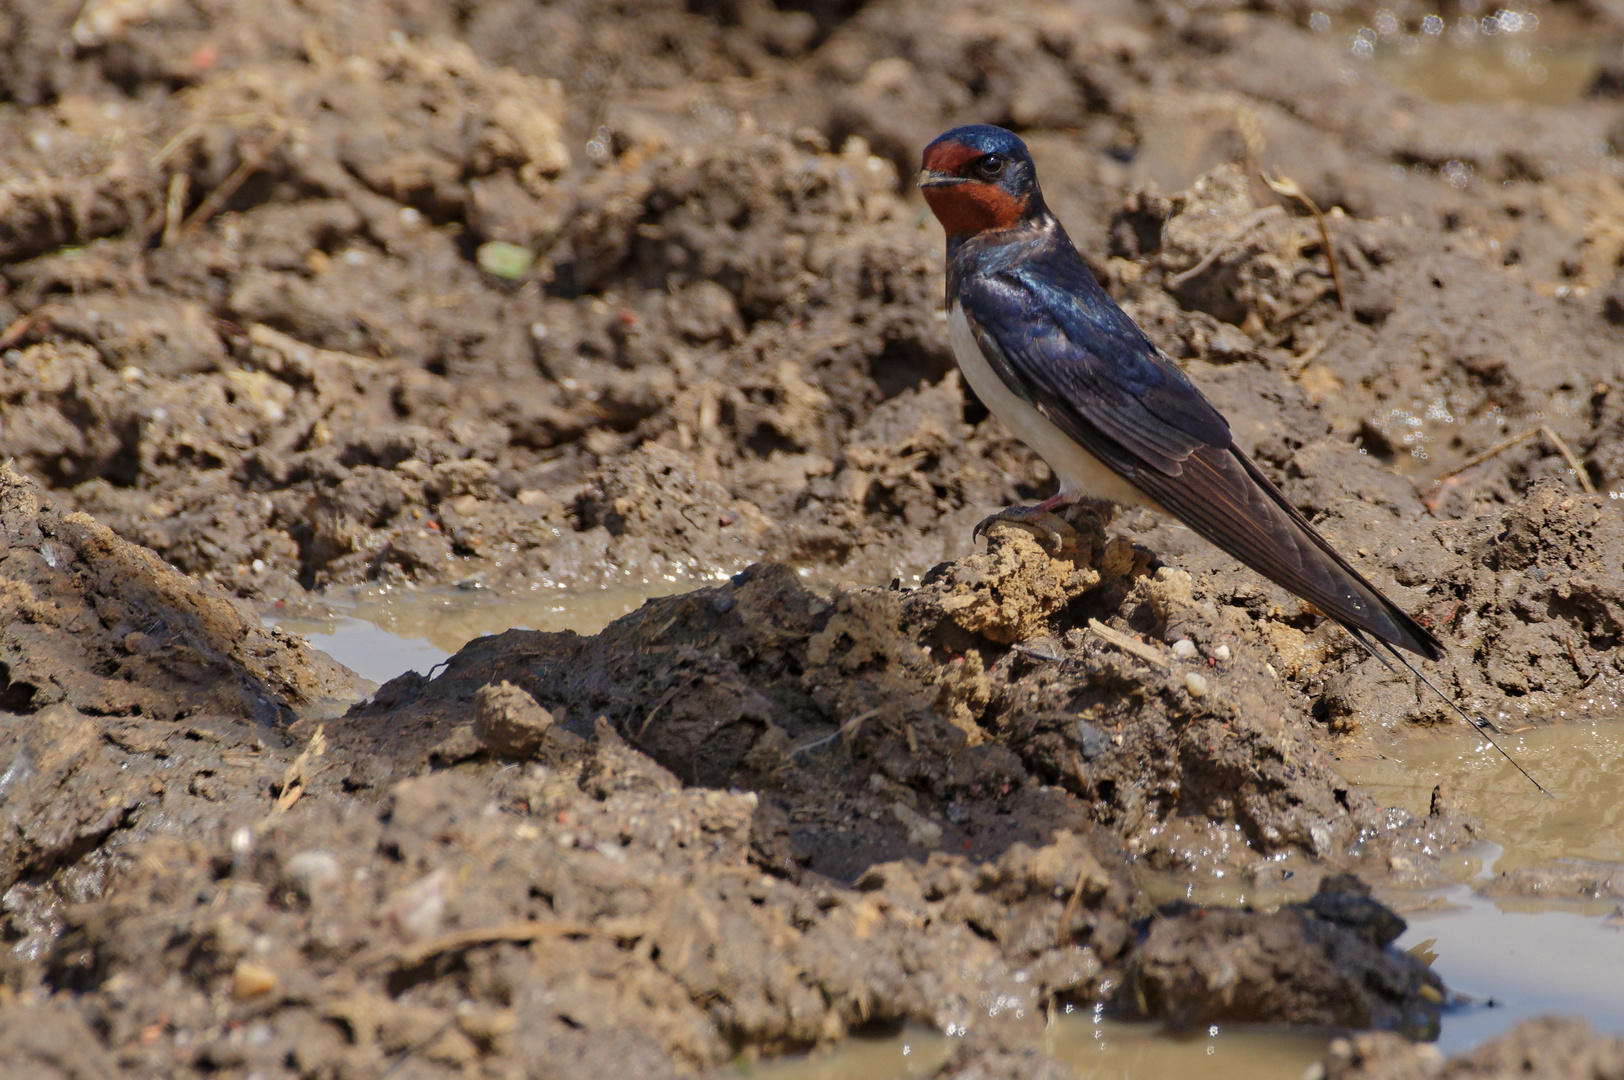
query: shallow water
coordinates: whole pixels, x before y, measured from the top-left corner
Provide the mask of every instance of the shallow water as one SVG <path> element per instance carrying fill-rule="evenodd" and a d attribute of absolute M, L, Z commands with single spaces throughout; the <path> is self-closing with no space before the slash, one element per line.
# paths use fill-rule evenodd
<path fill-rule="evenodd" d="M 1175 1038 L 1164 1035 L 1156 1025 L 1129 1024 L 1103 1019 L 1081 1011 L 1057 1018 L 1045 1035 L 1046 1050 L 1071 1065 L 1079 1080 L 1186 1080 L 1300 1080 L 1305 1068 L 1322 1058 L 1327 1040 L 1323 1036 L 1276 1032 L 1208 1030 L 1205 1034 Z M 912 1030 L 889 1038 L 851 1038 L 832 1053 L 755 1065 L 747 1074 L 757 1080 L 900 1080 L 927 1075 L 951 1053 L 953 1039 L 936 1033 Z"/>
<path fill-rule="evenodd" d="M 1624 863 L 1624 749 L 1624 718 L 1532 729 L 1516 735 L 1496 736 L 1501 745 L 1555 796 L 1542 796 L 1508 763 L 1464 726 L 1412 741 L 1393 756 L 1336 763 L 1340 772 L 1383 802 L 1425 814 L 1434 786 L 1446 780 L 1460 807 L 1483 819 L 1491 838 L 1504 849 L 1494 868 L 1499 872 L 1564 858 Z"/>
<path fill-rule="evenodd" d="M 513 629 L 592 634 L 648 600 L 696 587 L 694 583 L 662 580 L 653 583 L 624 585 L 584 595 L 553 590 L 499 597 L 485 590 L 419 589 L 360 590 L 353 596 L 324 598 L 343 614 L 329 619 L 267 619 L 306 636 L 311 643 L 363 676 L 381 684 L 409 669 L 425 674 L 472 639 Z"/>
<path fill-rule="evenodd" d="M 1608 55 L 1617 55 L 1617 44 L 1596 39 L 1594 24 L 1558 5 L 1538 4 L 1518 10 L 1511 6 L 1483 10 L 1474 16 L 1458 13 L 1448 18 L 1436 15 L 1423 19 L 1413 33 L 1380 11 L 1368 26 L 1349 22 L 1326 31 L 1346 37 L 1350 63 L 1371 62 L 1391 81 L 1441 103 L 1521 101 L 1537 105 L 1567 105 L 1582 99 Z"/>
<path fill-rule="evenodd" d="M 1502 744 L 1556 795 L 1540 796 L 1512 767 L 1463 727 L 1415 739 L 1384 756 L 1337 762 L 1342 773 L 1383 802 L 1425 813 L 1434 786 L 1446 780 L 1460 806 L 1483 820 L 1491 844 L 1461 865 L 1480 867 L 1480 876 L 1561 859 L 1624 862 L 1624 719 L 1565 724 L 1501 737 Z M 1445 1017 L 1439 1046 L 1449 1053 L 1477 1044 L 1529 1016 L 1551 1013 L 1583 1013 L 1599 1030 L 1624 1032 L 1624 933 L 1606 922 L 1614 904 L 1485 899 L 1464 885 L 1425 897 L 1399 901 L 1410 928 L 1397 944 L 1407 949 L 1427 942 L 1448 985 L 1477 1003 Z M 649 598 L 678 590 L 665 583 L 583 596 L 560 594 L 503 599 L 481 592 L 401 590 L 355 598 L 344 617 L 325 622 L 283 622 L 362 674 L 381 683 L 408 668 L 425 672 L 469 639 L 515 626 L 592 633 Z M 1191 1076 L 1295 1080 L 1323 1054 L 1329 1035 L 1224 1028 L 1196 1037 L 1167 1035 L 1156 1025 L 1123 1024 L 1081 1010 L 1056 1016 L 1046 1036 L 1051 1051 L 1086 1080 L 1179 1080 Z M 952 1050 L 951 1039 L 934 1032 L 911 1030 L 884 1038 L 851 1038 L 830 1054 L 751 1065 L 747 1075 L 775 1080 L 895 1080 L 927 1074 Z"/>

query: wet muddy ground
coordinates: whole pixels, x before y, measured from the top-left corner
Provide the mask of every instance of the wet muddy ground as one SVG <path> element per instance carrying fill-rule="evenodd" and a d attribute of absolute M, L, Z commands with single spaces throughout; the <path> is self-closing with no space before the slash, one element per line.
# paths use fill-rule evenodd
<path fill-rule="evenodd" d="M 723 1075 L 898 1028 L 943 1036 L 940 1076 L 1061 1076 L 1079 1063 L 1043 1031 L 1074 1013 L 1188 1033 L 1247 1024 L 1351 1036 L 1326 1050 L 1325 1076 L 1433 1075 L 1427 1040 L 1483 990 L 1418 948 L 1431 904 L 1565 904 L 1598 935 L 1624 888 L 1611 778 L 1624 673 L 1624 188 L 1624 14 L 1603 3 L 1517 7 L 924 0 L 300 5 L 96 0 L 0 8 L 0 457 L 0 1059 L 30 1075 L 428 1076 Z M 1281 591 L 1148 512 L 1078 517 L 1058 546 L 1012 526 L 969 537 L 986 512 L 1052 490 L 1052 476 L 962 388 L 945 337 L 940 236 L 907 179 L 928 138 L 959 121 L 1008 123 L 1029 138 L 1052 203 L 1108 288 L 1229 416 L 1238 441 L 1351 559 L 1449 645 L 1434 681 L 1498 728 L 1559 798 L 1549 803 L 1463 757 L 1448 710 Z M 1543 1053 L 1553 1075 L 1614 1075 L 1617 1042 L 1534 1025 L 1447 1068 L 1490 1077 Z M 350 671 L 287 630 L 351 630 L 357 617 L 422 645 L 359 645 Z"/>

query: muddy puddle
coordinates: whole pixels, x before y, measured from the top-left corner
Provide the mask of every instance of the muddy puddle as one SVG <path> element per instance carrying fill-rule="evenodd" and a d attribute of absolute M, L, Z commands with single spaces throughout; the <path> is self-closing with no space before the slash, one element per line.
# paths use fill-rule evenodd
<path fill-rule="evenodd" d="M 1366 23 L 1325 24 L 1328 32 L 1345 36 L 1350 63 L 1371 62 L 1390 80 L 1442 104 L 1515 102 L 1551 106 L 1569 105 L 1582 99 L 1607 61 L 1618 56 L 1618 41 L 1598 40 L 1591 27 L 1568 8 L 1542 4 L 1520 9 L 1506 7 L 1485 11 L 1428 14 L 1407 29 L 1389 11 L 1379 11 Z"/>
<path fill-rule="evenodd" d="M 1522 895 L 1483 896 L 1478 889 L 1497 874 L 1535 866 L 1573 867 L 1589 862 L 1604 881 L 1614 872 L 1624 884 L 1624 793 L 1616 779 L 1624 765 L 1624 722 L 1605 721 L 1542 729 L 1506 739 L 1506 746 L 1558 796 L 1546 799 L 1469 732 L 1422 737 L 1384 759 L 1342 764 L 1344 774 L 1384 802 L 1421 809 L 1439 782 L 1447 783 L 1493 839 L 1461 858 L 1458 868 L 1472 883 L 1389 900 L 1410 924 L 1396 946 L 1436 957 L 1431 964 L 1465 1000 L 1444 1017 L 1438 1048 L 1450 1055 L 1502 1034 L 1519 1022 L 1547 1014 L 1578 1014 L 1602 1031 L 1624 1029 L 1624 908 L 1616 895 L 1598 899 L 1583 881 L 1561 900 Z M 1295 1080 L 1323 1056 L 1332 1035 L 1212 1027 L 1203 1032 L 1170 1032 L 1158 1026 L 1115 1022 L 1083 1010 L 1056 1014 L 1046 1034 L 1046 1049 L 1084 1080 L 1178 1080 L 1190 1076 Z M 890 1080 L 930 1073 L 930 1062 L 944 1055 L 940 1035 L 912 1032 L 889 1039 L 858 1041 L 818 1060 L 773 1063 L 751 1073 L 772 1080 Z M 1249 892 L 1206 882 L 1185 894 L 1205 903 L 1279 903 L 1286 894 Z M 1177 894 L 1175 881 L 1142 881 L 1153 894 Z"/>
<path fill-rule="evenodd" d="M 311 643 L 364 677 L 381 684 L 409 669 L 425 675 L 472 639 L 517 628 L 544 632 L 567 631 L 591 635 L 650 599 L 691 590 L 697 584 L 687 579 L 664 578 L 627 583 L 588 593 L 536 589 L 516 595 L 496 595 L 485 589 L 429 588 L 358 589 L 347 595 L 330 595 L 324 598 L 336 614 L 323 618 L 266 616 L 266 622 L 305 636 Z"/>
<path fill-rule="evenodd" d="M 1495 872 L 1513 871 L 1562 859 L 1624 864 L 1624 793 L 1617 779 L 1624 768 L 1624 719 L 1610 719 L 1541 728 L 1499 738 L 1505 748 L 1556 796 L 1542 797 L 1498 755 L 1468 731 L 1450 731 L 1412 741 L 1389 757 L 1339 761 L 1339 771 L 1382 800 L 1398 806 L 1422 807 L 1439 781 L 1447 782 L 1464 809 L 1483 820 L 1491 839 L 1503 849 L 1494 865 Z"/>
<path fill-rule="evenodd" d="M 1078 1080 L 1176 1080 L 1196 1076 L 1216 1080 L 1299 1080 L 1304 1070 L 1323 1057 L 1327 1039 L 1314 1035 L 1244 1031 L 1221 1032 L 1213 1029 L 1177 1037 L 1168 1036 L 1154 1026 L 1113 1022 L 1082 1011 L 1057 1017 L 1044 1040 L 1046 1051 L 1071 1067 Z M 934 1032 L 914 1031 L 887 1038 L 855 1038 L 832 1055 L 762 1064 L 751 1070 L 749 1075 L 765 1080 L 899 1080 L 930 1075 L 949 1055 L 952 1040 Z"/>

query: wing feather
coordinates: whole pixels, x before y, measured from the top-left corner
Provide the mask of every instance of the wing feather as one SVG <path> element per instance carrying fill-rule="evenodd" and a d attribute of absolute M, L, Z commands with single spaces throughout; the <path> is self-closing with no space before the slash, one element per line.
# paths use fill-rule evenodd
<path fill-rule="evenodd" d="M 1345 625 L 1435 660 L 1444 654 L 1436 639 L 1387 598 L 1335 550 L 1234 443 L 1227 422 L 1178 368 L 1098 286 L 1073 248 L 1070 259 L 1035 260 L 956 280 L 955 294 L 985 356 L 1007 385 L 1081 446 L 1217 547 Z"/>

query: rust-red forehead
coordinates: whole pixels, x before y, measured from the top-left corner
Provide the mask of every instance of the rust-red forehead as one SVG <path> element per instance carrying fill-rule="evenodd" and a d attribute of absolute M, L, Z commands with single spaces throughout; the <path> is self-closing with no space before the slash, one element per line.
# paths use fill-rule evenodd
<path fill-rule="evenodd" d="M 925 151 L 922 164 L 925 169 L 950 173 L 955 173 L 966 164 L 983 156 L 982 152 L 957 141 L 945 141 L 932 144 Z"/>

